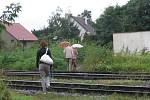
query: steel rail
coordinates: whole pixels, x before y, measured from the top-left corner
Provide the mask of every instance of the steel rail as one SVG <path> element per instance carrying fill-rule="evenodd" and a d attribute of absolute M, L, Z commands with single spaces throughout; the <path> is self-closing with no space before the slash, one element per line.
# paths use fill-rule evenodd
<path fill-rule="evenodd" d="M 125 79 L 140 80 L 150 80 L 150 74 L 140 74 L 142 75 L 138 74 L 120 74 L 122 73 L 118 74 L 109 74 L 93 73 L 82 73 L 78 72 L 70 73 L 72 72 L 66 73 L 62 72 L 62 73 L 53 72 L 52 75 L 52 77 L 57 78 L 68 78 L 83 79 L 110 79 L 108 80 L 113 79 Z M 18 77 L 23 76 L 30 76 L 34 77 L 35 76 L 39 76 L 39 72 L 5 72 L 4 75 L 9 76 L 20 76 Z"/>
<path fill-rule="evenodd" d="M 90 71 L 92 72 L 84 71 L 53 71 L 53 73 L 87 73 L 91 74 L 89 73 L 94 74 L 131 74 L 136 75 L 134 74 L 139 75 L 150 75 L 150 72 L 111 72 L 107 71 L 109 72 L 97 71 L 94 72 Z M 30 72 L 33 73 L 31 72 L 35 73 L 38 71 L 34 71 L 22 70 L 3 70 L 3 72 L 28 72 L 26 73 Z"/>
<path fill-rule="evenodd" d="M 97 84 L 93 84 L 77 83 L 72 83 L 56 82 L 51 82 L 51 89 L 50 87 L 49 91 L 57 91 L 66 92 L 64 91 L 69 92 L 75 92 L 86 93 L 90 94 L 92 93 L 97 94 L 95 93 L 102 94 L 107 94 L 105 93 L 109 94 L 116 93 L 135 94 L 146 95 L 144 94 L 150 95 L 150 87 L 146 86 L 137 86 L 121 85 L 113 85 Z M 41 84 L 41 82 L 39 81 L 33 81 L 17 80 L 5 80 L 6 83 L 8 87 L 17 89 L 34 90 L 40 90 L 42 89 Z"/>

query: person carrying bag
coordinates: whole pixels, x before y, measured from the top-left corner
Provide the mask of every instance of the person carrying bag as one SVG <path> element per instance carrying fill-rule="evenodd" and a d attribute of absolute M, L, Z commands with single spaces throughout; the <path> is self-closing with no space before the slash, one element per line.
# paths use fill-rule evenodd
<path fill-rule="evenodd" d="M 41 40 L 40 43 L 41 48 L 37 51 L 36 61 L 36 65 L 39 70 L 40 74 L 42 87 L 44 94 L 48 93 L 47 92 L 47 90 L 50 86 L 50 84 L 49 75 L 51 71 L 50 70 L 52 66 L 53 62 L 51 54 L 50 49 L 47 48 L 48 44 L 45 40 Z"/>

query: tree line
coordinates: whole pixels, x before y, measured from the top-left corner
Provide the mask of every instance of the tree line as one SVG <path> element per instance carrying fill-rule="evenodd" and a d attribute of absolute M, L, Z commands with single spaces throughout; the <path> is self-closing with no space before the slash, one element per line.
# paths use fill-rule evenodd
<path fill-rule="evenodd" d="M 130 0 L 126 5 L 120 6 L 119 5 L 113 6 L 109 6 L 109 7 L 105 9 L 104 13 L 97 19 L 95 24 L 94 24 L 97 34 L 97 36 L 95 40 L 100 44 L 102 45 L 106 45 L 111 42 L 112 42 L 112 35 L 113 33 L 126 32 L 133 32 L 142 31 L 146 31 L 150 30 L 150 23 L 149 25 L 150 19 L 150 0 Z"/>
<path fill-rule="evenodd" d="M 10 25 L 11 25 L 12 22 L 15 22 L 15 18 L 17 18 L 20 11 L 21 11 L 21 7 L 23 7 L 18 3 L 14 4 L 16 3 L 12 3 L 9 5 L 5 7 L 7 8 L 3 11 L 1 17 L 0 15 L 0 35 L 2 31 L 4 28 L 5 30 L 5 24 Z M 2 38 L 1 35 L 0 36 L 0 49 L 3 47 L 1 46 L 5 44 L 4 43 L 1 38 Z"/>
<path fill-rule="evenodd" d="M 101 15 L 98 17 L 94 23 L 91 19 L 92 19 L 91 11 L 85 10 L 80 14 L 77 16 L 85 17 L 85 16 L 89 19 L 88 22 L 93 26 L 96 31 L 97 35 L 91 38 L 89 37 L 91 41 L 97 42 L 95 43 L 102 46 L 108 46 L 112 47 L 112 43 L 113 39 L 112 35 L 113 33 L 128 32 L 145 31 L 149 31 L 150 29 L 150 4 L 150 0 L 129 0 L 128 3 L 122 6 L 117 5 L 115 6 L 111 6 L 107 7 Z M 44 27 L 43 29 L 39 30 L 32 30 L 33 33 L 40 38 L 44 38 L 43 37 L 50 39 L 55 37 L 54 36 L 60 37 L 64 39 L 78 39 L 78 35 L 79 31 L 77 26 L 74 26 L 72 22 L 70 22 L 62 16 L 62 10 L 59 6 L 56 10 L 48 20 L 48 27 Z M 21 7 L 19 4 L 11 4 L 8 6 L 6 6 L 6 9 L 0 17 L 0 31 L 4 28 L 4 24 L 7 23 L 13 22 L 15 17 L 16 18 L 21 10 L 20 11 Z"/>
<path fill-rule="evenodd" d="M 112 47 L 113 36 L 111 35 L 114 33 L 127 32 L 146 31 L 150 30 L 150 23 L 149 25 L 150 19 L 150 0 L 129 0 L 128 3 L 122 6 L 117 5 L 115 6 L 111 6 L 107 7 L 101 15 L 98 17 L 94 23 L 91 19 L 92 15 L 91 16 L 91 11 L 85 10 L 80 14 L 78 15 L 82 17 L 88 16 L 87 17 L 90 19 L 89 22 L 94 28 L 95 29 L 97 34 L 96 36 L 91 38 L 91 39 L 89 40 L 94 41 L 99 45 L 103 46 L 110 45 L 108 46 Z M 73 38 L 77 36 L 76 32 L 80 31 L 76 29 L 78 28 L 72 25 L 74 24 L 69 23 L 65 18 L 61 17 L 61 12 L 62 10 L 58 9 L 60 10 L 56 10 L 56 12 L 53 16 L 48 19 L 49 26 L 41 30 L 33 30 L 32 32 L 36 34 L 38 36 L 43 36 L 43 34 L 47 36 L 51 37 L 55 35 L 60 36 L 64 38 Z"/>

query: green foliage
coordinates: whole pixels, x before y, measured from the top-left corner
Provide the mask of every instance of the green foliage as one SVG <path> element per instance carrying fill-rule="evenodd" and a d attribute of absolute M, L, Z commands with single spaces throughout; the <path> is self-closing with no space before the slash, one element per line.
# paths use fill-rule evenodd
<path fill-rule="evenodd" d="M 72 22 L 71 22 L 67 19 L 61 16 L 62 15 L 62 11 L 61 8 L 57 7 L 59 8 L 57 8 L 55 13 L 53 13 L 53 17 L 52 15 L 48 20 L 49 27 L 48 25 L 48 27 L 41 30 L 36 30 L 38 31 L 34 30 L 32 31 L 34 34 L 40 37 L 46 36 L 47 38 L 52 39 L 56 36 L 59 38 L 64 39 L 68 39 L 77 38 L 79 33 L 79 31 L 76 25 L 75 27 Z"/>
<path fill-rule="evenodd" d="M 12 3 L 8 6 L 6 6 L 6 10 L 2 12 L 4 13 L 0 16 L 0 22 L 6 24 L 4 23 L 9 23 L 13 21 L 14 23 L 15 19 L 14 18 L 18 17 L 18 13 L 21 11 L 21 7 L 19 3 L 16 4 Z"/>
<path fill-rule="evenodd" d="M 121 14 L 121 8 L 120 6 L 116 6 L 116 7 L 111 6 L 107 8 L 106 9 L 104 12 L 105 13 L 101 15 L 100 18 L 97 19 L 96 22 L 95 26 L 97 34 L 96 39 L 97 43 L 101 44 L 103 46 L 112 41 L 112 34 L 116 32 L 121 32 L 122 28 L 121 23 L 122 22 L 120 16 L 121 18 L 120 12 Z"/>
<path fill-rule="evenodd" d="M 16 4 L 12 3 L 8 6 L 6 6 L 6 10 L 4 11 L 3 12 L 1 16 L 0 17 L 0 33 L 1 33 L 3 29 L 5 29 L 4 23 L 5 24 L 11 25 L 11 22 L 15 22 L 15 18 L 18 17 L 18 13 L 21 11 L 21 7 L 19 3 Z M 0 49 L 1 49 L 4 44 L 4 43 L 1 38 L 2 38 L 0 34 Z"/>
<path fill-rule="evenodd" d="M 145 31 L 149 30 L 150 26 L 148 23 L 150 18 L 150 14 L 149 16 L 150 12 L 149 7 L 150 7 L 149 2 L 150 4 L 150 0 L 130 0 L 124 7 L 125 18 L 124 25 L 125 31 Z"/>
<path fill-rule="evenodd" d="M 51 45 L 50 49 L 51 49 L 52 54 L 54 62 L 53 69 L 58 70 L 66 70 L 67 69 L 67 65 L 65 59 L 64 58 L 63 49 L 62 48 L 58 48 L 57 44 L 53 44 L 55 45 Z"/>
<path fill-rule="evenodd" d="M 93 96 L 87 95 L 83 95 L 77 96 L 67 95 L 69 96 L 59 94 L 57 93 L 49 93 L 45 95 L 41 93 L 40 93 L 33 95 L 29 96 L 25 96 L 25 95 L 14 92 L 12 92 L 13 96 L 13 100 L 149 100 L 149 96 L 147 95 L 142 96 L 140 95 L 133 95 L 119 94 L 115 93 L 111 95 L 103 96 L 99 95 L 101 96 L 97 96 L 91 95 Z"/>
<path fill-rule="evenodd" d="M 2 24 L 0 24 L 0 34 L 2 31 L 2 29 L 5 29 L 4 25 Z M 1 42 L 1 37 L 0 40 Z M 0 22 L 1 23 L 1 20 Z"/>
<path fill-rule="evenodd" d="M 117 6 L 109 6 L 109 7 L 105 9 L 104 13 L 97 19 L 95 25 L 94 25 L 96 29 L 97 35 L 95 41 L 96 39 L 97 43 L 103 46 L 110 42 L 112 42 L 112 35 L 113 33 L 124 32 L 128 32 L 145 31 L 149 31 L 150 27 L 149 23 L 150 17 L 150 4 L 149 6 L 150 0 L 131 0 L 125 5 L 121 6 L 115 5 Z"/>
<path fill-rule="evenodd" d="M 100 47 L 96 47 L 93 45 L 89 45 L 91 46 L 87 47 L 85 55 L 85 58 L 83 62 L 83 65 L 81 66 L 82 70 L 91 71 L 104 71 L 121 72 L 150 72 L 150 66 L 149 68 L 150 62 L 149 62 L 150 60 L 150 55 L 149 53 L 142 55 L 118 55 L 114 56 L 112 52 L 108 49 L 107 49 Z"/>
<path fill-rule="evenodd" d="M 22 70 L 20 69 L 25 69 L 29 70 L 37 68 L 35 66 L 35 65 L 36 50 L 35 49 L 37 48 L 25 49 L 24 52 L 22 48 L 16 48 L 18 49 L 14 49 L 13 51 L 2 51 L 1 55 L 0 56 L 0 64 L 2 65 L 0 65 L 2 68 L 6 68 L 7 70 L 7 68 L 12 69 L 18 69 Z"/>
<path fill-rule="evenodd" d="M 87 47 L 85 55 L 85 59 L 84 59 L 82 67 L 83 67 L 83 70 L 90 71 L 96 71 L 99 66 L 100 64 L 101 66 L 102 67 L 98 69 L 103 69 L 104 71 L 103 66 L 103 64 L 107 63 L 108 65 L 109 61 L 106 60 L 111 57 L 111 52 L 103 48 L 96 48 L 95 45 L 91 45 Z"/>
<path fill-rule="evenodd" d="M 12 100 L 10 93 L 6 88 L 3 82 L 1 80 L 0 83 L 0 100 Z"/>
<path fill-rule="evenodd" d="M 79 31 L 76 26 L 74 26 L 72 22 L 69 22 L 69 20 L 64 18 L 61 18 L 59 23 L 62 25 L 58 26 L 58 30 L 57 30 L 53 33 L 56 33 L 54 35 L 61 37 L 64 39 L 66 39 L 77 38 L 77 37 L 79 33 Z"/>
<path fill-rule="evenodd" d="M 107 49 L 103 47 L 98 46 L 98 47 L 94 44 L 89 42 L 81 44 L 85 47 L 78 49 L 77 63 L 80 67 L 79 72 L 80 70 L 85 71 L 103 71 L 122 72 L 150 72 L 150 66 L 149 68 L 150 62 L 150 55 L 149 53 L 141 54 L 143 55 L 138 54 L 130 55 L 123 55 L 117 54 L 119 55 L 114 55 L 110 49 Z M 5 50 L 0 52 L 0 67 L 2 68 L 9 69 L 28 70 L 35 70 L 36 68 L 35 61 L 36 63 L 36 53 L 38 48 L 36 44 L 34 47 L 35 48 L 31 48 L 25 49 L 23 52 L 22 48 L 18 48 L 11 51 L 9 51 Z M 67 70 L 67 64 L 64 58 L 63 49 L 58 47 L 58 44 L 52 44 L 48 47 L 52 50 L 51 51 L 53 58 L 54 61 L 53 70 Z"/>
<path fill-rule="evenodd" d="M 36 53 L 38 49 L 37 45 L 36 45 L 32 48 L 28 48 L 24 49 L 24 52 L 22 48 L 19 48 L 19 47 L 11 51 L 4 50 L 0 52 L 0 67 L 5 69 L 9 69 L 26 70 L 35 70 L 36 68 Z M 50 46 L 50 47 L 54 62 L 53 69 L 56 70 L 65 70 L 67 69 L 66 62 L 64 59 L 63 49 L 62 48 L 58 48 L 58 45 L 57 44 L 53 44 L 51 45 Z"/>
<path fill-rule="evenodd" d="M 5 66 L 12 64 L 12 63 L 17 61 L 16 57 L 12 55 L 12 56 L 5 54 L 2 59 L 2 64 Z"/>

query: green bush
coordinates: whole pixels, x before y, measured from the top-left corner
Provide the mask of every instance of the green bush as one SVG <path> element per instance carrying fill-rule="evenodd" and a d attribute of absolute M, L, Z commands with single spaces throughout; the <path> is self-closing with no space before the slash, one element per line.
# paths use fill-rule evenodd
<path fill-rule="evenodd" d="M 85 71 L 104 71 L 123 72 L 150 72 L 150 53 L 148 53 L 148 52 L 141 55 L 137 54 L 131 55 L 119 55 L 119 54 L 114 56 L 114 55 L 110 49 L 107 49 L 103 47 L 98 46 L 98 48 L 96 45 L 89 42 L 90 43 L 87 43 L 81 44 L 85 47 L 78 49 L 77 63 L 80 67 L 79 71 L 80 70 Z M 37 45 L 34 45 L 34 47 L 22 50 L 22 48 L 17 48 L 11 51 L 3 50 L 0 53 L 0 68 L 10 69 L 27 70 L 32 70 L 36 69 L 36 64 L 35 66 L 36 58 L 36 54 L 38 47 Z M 67 64 L 64 58 L 63 49 L 58 47 L 58 45 L 53 43 L 53 44 L 50 45 L 50 47 L 54 62 L 53 69 L 54 70 L 67 70 Z"/>
<path fill-rule="evenodd" d="M 11 51 L 7 51 L 7 50 L 0 52 L 0 67 L 2 68 L 9 69 L 26 70 L 32 70 L 36 69 L 36 56 L 38 48 L 36 44 L 35 46 L 31 48 L 26 48 L 23 52 L 22 48 L 17 48 Z M 63 49 L 58 47 L 56 44 L 52 44 L 50 47 L 54 62 L 53 69 L 56 70 L 66 70 L 67 67 L 65 66 L 67 65 L 64 59 Z"/>
<path fill-rule="evenodd" d="M 86 71 L 104 71 L 121 72 L 150 72 L 150 55 L 149 53 L 142 55 L 137 54 L 131 55 L 118 55 L 114 56 L 114 55 L 111 51 L 111 50 L 105 48 L 99 47 L 94 46 L 96 45 L 91 45 L 87 47 L 86 48 L 85 59 L 84 59 L 81 70 Z"/>
<path fill-rule="evenodd" d="M 99 66 L 101 68 L 102 66 L 102 69 L 107 70 L 103 67 L 105 67 L 105 63 L 110 63 L 110 59 L 106 59 L 109 58 L 111 58 L 112 54 L 111 56 L 111 52 L 103 48 L 96 48 L 96 46 L 95 45 L 91 45 L 86 47 L 85 58 L 83 62 L 81 70 L 82 68 L 82 70 L 91 71 L 96 71 Z"/>
<path fill-rule="evenodd" d="M 0 100 L 12 100 L 10 93 L 6 88 L 4 85 L 4 84 L 1 80 L 0 82 Z"/>
<path fill-rule="evenodd" d="M 52 56 L 54 61 L 53 68 L 55 70 L 66 70 L 67 69 L 67 65 L 66 62 L 64 58 L 63 49 L 58 47 L 57 44 L 53 44 L 53 46 L 52 44 L 50 48 L 51 50 Z"/>

